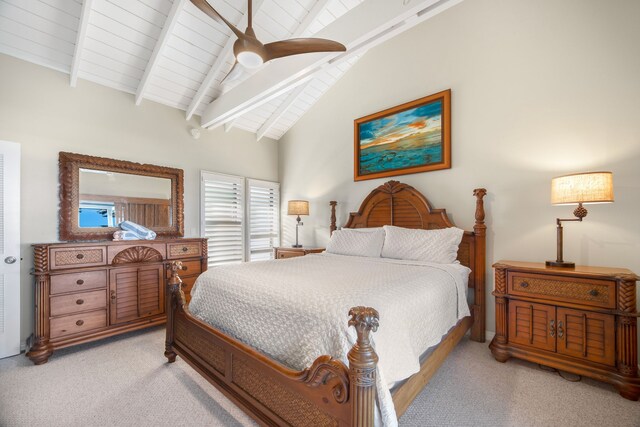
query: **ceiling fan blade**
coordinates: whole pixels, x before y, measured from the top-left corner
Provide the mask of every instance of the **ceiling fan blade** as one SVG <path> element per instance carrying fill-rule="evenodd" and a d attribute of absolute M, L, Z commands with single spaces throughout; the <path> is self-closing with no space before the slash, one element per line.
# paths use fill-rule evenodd
<path fill-rule="evenodd" d="M 218 23 L 227 25 L 237 37 L 243 39 L 245 38 L 245 34 L 237 28 L 220 14 L 205 0 L 190 0 L 195 6 Z"/>
<path fill-rule="evenodd" d="M 267 57 L 264 62 L 274 59 L 293 55 L 317 52 L 333 52 L 346 51 L 346 47 L 340 43 L 331 40 L 315 38 L 296 38 L 269 43 L 264 45 L 267 53 Z"/>

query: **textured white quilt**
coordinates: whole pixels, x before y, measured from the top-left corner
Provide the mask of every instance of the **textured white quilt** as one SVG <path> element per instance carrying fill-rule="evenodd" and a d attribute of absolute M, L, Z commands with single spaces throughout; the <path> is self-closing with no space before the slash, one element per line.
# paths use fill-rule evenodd
<path fill-rule="evenodd" d="M 294 370 L 306 369 L 318 356 L 328 354 L 341 360 L 348 365 L 346 356 L 356 339 L 355 329 L 346 327 L 350 307 L 361 305 L 373 307 L 380 313 L 380 325 L 372 340 L 379 356 L 377 393 L 382 425 L 398 425 L 388 386 L 419 372 L 419 356 L 430 347 L 440 342 L 443 335 L 461 318 L 469 315 L 466 293 L 469 269 L 459 264 L 436 264 L 423 262 L 323 254 L 295 258 L 212 268 L 198 278 L 189 307 L 192 314 L 222 331 L 257 349 Z"/>

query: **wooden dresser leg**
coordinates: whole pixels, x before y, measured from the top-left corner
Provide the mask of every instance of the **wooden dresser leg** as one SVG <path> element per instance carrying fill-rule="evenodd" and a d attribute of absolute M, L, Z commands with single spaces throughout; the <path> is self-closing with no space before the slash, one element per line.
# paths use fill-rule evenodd
<path fill-rule="evenodd" d="M 45 364 L 53 353 L 53 348 L 50 343 L 50 326 L 49 322 L 50 312 L 50 278 L 48 273 L 49 263 L 49 247 L 46 245 L 38 245 L 34 247 L 34 261 L 35 289 L 35 323 L 34 340 L 33 344 L 26 355 L 35 365 Z"/>
<path fill-rule="evenodd" d="M 45 364 L 53 353 L 53 350 L 49 343 L 48 339 L 41 337 L 36 337 L 34 345 L 30 349 L 25 355 L 36 365 Z"/>

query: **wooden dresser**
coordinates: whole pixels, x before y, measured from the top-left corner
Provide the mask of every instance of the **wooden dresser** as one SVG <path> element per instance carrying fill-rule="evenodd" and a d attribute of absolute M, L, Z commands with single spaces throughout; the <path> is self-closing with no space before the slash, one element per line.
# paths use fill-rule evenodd
<path fill-rule="evenodd" d="M 62 243 L 34 245 L 35 305 L 35 333 L 27 356 L 36 364 L 45 364 L 54 350 L 130 331 L 164 323 L 166 319 L 165 308 L 165 280 L 167 276 L 167 265 L 172 261 L 181 260 L 185 269 L 181 274 L 187 299 L 197 276 L 207 269 L 207 239 L 168 239 L 148 241 L 110 241 L 86 243 Z"/>
<path fill-rule="evenodd" d="M 282 259 L 295 257 L 302 256 L 313 253 L 319 253 L 324 251 L 324 248 L 311 248 L 303 247 L 299 248 L 287 247 L 274 247 L 275 253 L 275 259 Z"/>
<path fill-rule="evenodd" d="M 623 397 L 637 401 L 640 396 L 640 379 L 638 375 L 636 287 L 637 276 L 628 269 L 578 266 L 573 269 L 547 267 L 543 264 L 511 261 L 501 261 L 493 265 L 495 272 L 496 334 L 490 345 L 494 358 L 503 363 L 511 357 L 515 357 L 610 383 L 614 385 Z"/>

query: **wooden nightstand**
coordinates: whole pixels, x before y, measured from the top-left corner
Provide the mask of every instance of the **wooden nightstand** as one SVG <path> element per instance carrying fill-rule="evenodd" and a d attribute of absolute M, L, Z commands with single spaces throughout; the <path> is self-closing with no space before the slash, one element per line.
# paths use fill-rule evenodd
<path fill-rule="evenodd" d="M 313 253 L 319 253 L 324 251 L 324 248 L 312 248 L 304 247 L 300 248 L 286 247 L 275 247 L 275 259 L 282 259 L 295 257 L 302 256 Z"/>
<path fill-rule="evenodd" d="M 534 263 L 511 261 L 500 261 L 493 265 L 495 272 L 496 333 L 490 345 L 492 353 L 498 362 L 506 362 L 511 356 L 603 381 L 613 384 L 622 396 L 631 400 L 638 400 L 640 396 L 640 379 L 638 375 L 636 289 L 637 276 L 628 269 L 578 266 L 574 269 L 545 267 L 544 263 Z"/>

